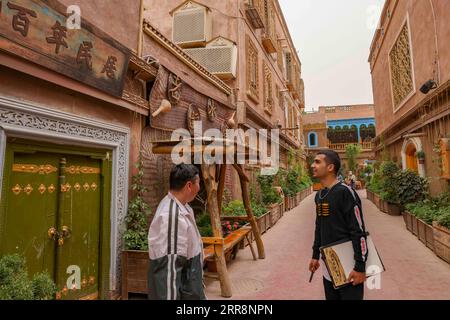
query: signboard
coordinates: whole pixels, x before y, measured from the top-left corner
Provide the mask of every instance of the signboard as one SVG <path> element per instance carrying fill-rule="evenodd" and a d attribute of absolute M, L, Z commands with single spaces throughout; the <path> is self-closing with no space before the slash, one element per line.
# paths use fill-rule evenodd
<path fill-rule="evenodd" d="M 65 7 L 57 1 L 53 0 L 0 0 L 0 49 L 16 55 L 110 94 L 121 98 L 130 55 L 130 51 L 125 47 L 94 26 L 82 19 L 80 29 L 69 29 L 66 25 L 67 16 Z"/>

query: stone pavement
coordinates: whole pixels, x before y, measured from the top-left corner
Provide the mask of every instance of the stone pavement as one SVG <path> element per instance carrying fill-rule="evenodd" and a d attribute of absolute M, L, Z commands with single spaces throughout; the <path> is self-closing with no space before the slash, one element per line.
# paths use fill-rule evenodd
<path fill-rule="evenodd" d="M 284 299 L 300 300 L 304 299 L 319 300 L 324 299 L 320 268 L 314 276 L 312 283 L 308 283 L 309 277 L 308 264 L 311 258 L 315 216 L 314 194 L 303 201 L 297 208 L 286 213 L 279 222 L 263 236 L 267 259 L 253 261 L 249 247 L 239 251 L 237 258 L 229 264 L 229 272 L 233 287 L 233 299 L 247 300 Z M 450 265 L 441 260 L 406 229 L 402 217 L 393 217 L 379 211 L 365 196 L 363 190 L 360 194 L 362 199 L 366 225 L 366 229 L 370 232 L 387 270 L 381 275 L 381 289 L 373 290 L 365 289 L 365 300 L 383 299 L 389 300 L 394 299 L 406 300 L 415 299 L 450 299 Z M 206 279 L 206 293 L 209 299 L 225 299 L 220 296 L 220 283 L 211 279 Z"/>

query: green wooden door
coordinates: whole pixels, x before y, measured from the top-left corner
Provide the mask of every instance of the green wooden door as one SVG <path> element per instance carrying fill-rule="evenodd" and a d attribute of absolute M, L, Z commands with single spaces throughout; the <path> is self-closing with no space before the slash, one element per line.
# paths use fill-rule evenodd
<path fill-rule="evenodd" d="M 49 238 L 48 232 L 51 228 L 55 228 L 57 220 L 58 172 L 58 158 L 51 154 L 41 153 L 14 153 L 12 161 L 9 161 L 9 169 L 4 179 L 9 180 L 8 186 L 3 191 L 3 198 L 6 202 L 4 213 L 2 218 L 0 246 L 2 254 L 12 254 L 16 253 L 24 255 L 30 275 L 45 270 L 54 275 L 55 242 Z"/>
<path fill-rule="evenodd" d="M 61 177 L 60 185 L 61 189 L 59 207 L 60 211 L 58 226 L 60 230 L 68 230 L 68 235 L 62 244 L 58 245 L 57 266 L 58 264 L 57 286 L 63 290 L 63 298 L 76 299 L 89 296 L 94 298 L 98 293 L 98 270 L 100 222 L 101 198 L 101 162 L 88 156 L 72 156 L 66 156 L 64 173 Z"/>
<path fill-rule="evenodd" d="M 102 201 L 106 199 L 103 194 L 104 184 L 102 172 L 104 166 L 101 159 L 90 156 L 56 152 L 47 152 L 28 150 L 24 151 L 8 146 L 4 174 L 5 180 L 2 195 L 2 207 L 0 219 L 0 255 L 15 253 L 23 254 L 26 258 L 29 275 L 46 270 L 54 277 L 58 291 L 56 299 L 72 299 L 95 298 L 99 297 L 99 283 L 101 279 L 99 269 Z"/>

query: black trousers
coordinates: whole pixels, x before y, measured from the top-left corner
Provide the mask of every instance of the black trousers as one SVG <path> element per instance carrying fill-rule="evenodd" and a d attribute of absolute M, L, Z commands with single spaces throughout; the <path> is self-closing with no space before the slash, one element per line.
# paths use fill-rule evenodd
<path fill-rule="evenodd" d="M 357 285 L 358 286 L 349 285 L 339 289 L 334 289 L 332 282 L 327 280 L 323 278 L 326 300 L 363 300 L 364 294 L 364 283 Z"/>

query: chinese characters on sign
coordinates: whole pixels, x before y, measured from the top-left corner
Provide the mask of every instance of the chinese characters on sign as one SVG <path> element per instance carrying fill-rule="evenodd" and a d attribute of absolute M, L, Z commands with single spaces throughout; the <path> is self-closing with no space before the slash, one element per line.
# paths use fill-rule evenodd
<path fill-rule="evenodd" d="M 19 11 L 13 16 L 12 23 L 12 28 L 22 34 L 23 37 L 26 37 L 28 34 L 30 21 L 27 15 L 28 15 L 34 18 L 38 18 L 36 12 L 20 6 L 14 4 L 8 1 L 7 5 L 9 9 Z"/>
<path fill-rule="evenodd" d="M 27 59 L 113 95 L 118 96 L 122 95 L 125 74 L 127 69 L 130 55 L 129 50 L 94 26 L 83 20 L 81 29 L 68 29 L 66 25 L 67 19 L 64 13 L 66 9 L 56 0 L 0 0 L 0 49 L 17 55 L 23 58 Z"/>

